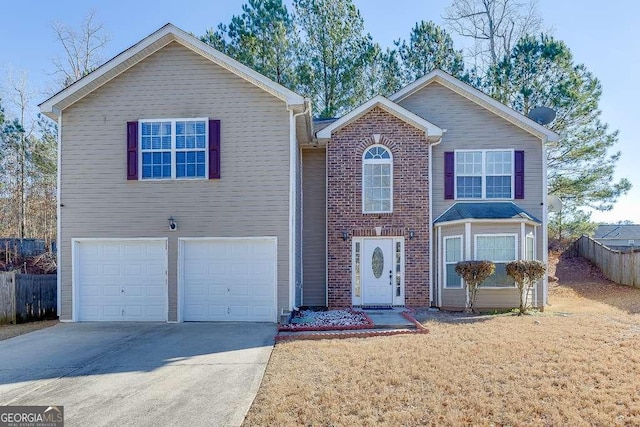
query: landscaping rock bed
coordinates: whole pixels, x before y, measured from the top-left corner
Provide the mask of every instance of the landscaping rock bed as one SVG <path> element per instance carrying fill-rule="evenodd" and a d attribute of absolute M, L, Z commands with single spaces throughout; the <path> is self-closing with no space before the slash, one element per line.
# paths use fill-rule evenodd
<path fill-rule="evenodd" d="M 279 331 L 314 331 L 337 330 L 349 330 L 373 328 L 374 324 L 370 318 L 363 312 L 352 310 L 336 310 L 322 311 L 302 310 L 294 313 L 289 324 L 280 325 Z"/>

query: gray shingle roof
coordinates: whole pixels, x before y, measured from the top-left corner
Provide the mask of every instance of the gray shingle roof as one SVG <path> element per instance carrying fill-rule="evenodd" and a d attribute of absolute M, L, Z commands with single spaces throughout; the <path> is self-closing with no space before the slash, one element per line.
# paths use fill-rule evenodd
<path fill-rule="evenodd" d="M 633 240 L 640 239 L 640 225 L 634 224 L 625 225 L 615 224 L 601 224 L 596 230 L 593 237 L 595 239 L 626 239 Z"/>
<path fill-rule="evenodd" d="M 466 219 L 510 219 L 514 218 L 521 219 L 527 219 L 541 224 L 541 221 L 514 203 L 512 202 L 457 202 L 435 220 L 434 223 L 441 223 Z"/>

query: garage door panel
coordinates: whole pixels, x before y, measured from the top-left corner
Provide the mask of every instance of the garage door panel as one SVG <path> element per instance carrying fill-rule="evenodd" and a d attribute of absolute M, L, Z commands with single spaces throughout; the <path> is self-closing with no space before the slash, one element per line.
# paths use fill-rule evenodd
<path fill-rule="evenodd" d="M 112 285 L 106 284 L 102 286 L 102 296 L 109 297 L 119 297 L 122 292 L 122 290 L 120 286 L 116 284 Z M 99 292 L 101 288 L 97 287 L 96 287 L 97 288 Z"/>
<path fill-rule="evenodd" d="M 230 316 L 233 317 L 241 319 L 249 317 L 250 311 L 249 307 L 245 305 L 231 305 L 230 308 Z"/>
<path fill-rule="evenodd" d="M 215 284 L 211 284 L 207 286 L 206 287 L 207 290 L 206 295 L 219 298 L 223 297 L 227 292 L 227 289 L 230 287 L 226 284 L 217 285 Z"/>
<path fill-rule="evenodd" d="M 75 286 L 78 286 L 79 310 L 78 320 L 164 321 L 167 317 L 167 304 L 166 245 L 164 241 L 138 241 L 124 239 L 105 241 L 84 241 L 78 242 L 77 258 L 73 260 L 77 264 Z"/>
<path fill-rule="evenodd" d="M 229 287 L 228 293 L 230 298 L 237 297 L 245 297 L 250 296 L 250 292 L 249 291 L 250 287 L 251 286 L 240 283 L 241 284 L 234 284 Z"/>
<path fill-rule="evenodd" d="M 102 247 L 102 255 L 106 257 L 120 258 L 122 246 L 118 244 L 103 244 Z"/>
<path fill-rule="evenodd" d="M 210 241 L 185 241 L 182 246 L 183 296 L 183 320 L 190 321 L 241 320 L 248 321 L 275 321 L 275 268 L 277 248 L 274 240 L 259 239 L 215 240 Z M 206 294 L 202 294 L 203 285 L 206 289 Z"/>
<path fill-rule="evenodd" d="M 121 313 L 122 307 L 121 305 L 112 305 L 104 304 L 102 307 L 102 311 L 105 317 L 113 318 L 117 318 L 121 317 Z M 98 308 L 97 313 L 98 318 L 99 316 L 100 307 L 96 307 Z"/>
<path fill-rule="evenodd" d="M 252 291 L 253 296 L 260 298 L 265 297 L 271 294 L 272 290 L 270 286 L 268 285 L 254 285 L 253 288 L 253 293 Z"/>

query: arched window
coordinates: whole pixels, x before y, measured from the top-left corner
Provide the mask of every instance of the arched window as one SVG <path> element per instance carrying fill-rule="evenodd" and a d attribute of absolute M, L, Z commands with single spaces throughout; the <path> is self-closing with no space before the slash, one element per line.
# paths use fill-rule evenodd
<path fill-rule="evenodd" d="M 380 145 L 375 145 L 366 149 L 363 155 L 362 186 L 363 213 L 390 213 L 393 209 L 393 161 L 391 153 L 388 148 Z"/>

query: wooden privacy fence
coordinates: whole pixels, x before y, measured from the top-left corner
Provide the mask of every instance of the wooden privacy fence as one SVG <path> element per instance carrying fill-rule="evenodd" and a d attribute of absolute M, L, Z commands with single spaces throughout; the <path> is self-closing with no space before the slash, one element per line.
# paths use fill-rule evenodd
<path fill-rule="evenodd" d="M 45 240 L 41 239 L 27 238 L 22 239 L 18 238 L 0 238 L 0 252 L 9 252 L 20 256 L 29 257 L 39 255 L 47 251 L 47 246 Z"/>
<path fill-rule="evenodd" d="M 628 252 L 623 252 L 611 249 L 607 247 L 587 236 L 585 234 L 573 243 L 573 249 L 581 256 L 589 260 L 597 266 L 602 272 L 607 277 L 615 283 L 631 286 L 640 287 L 640 251 L 636 250 Z"/>
<path fill-rule="evenodd" d="M 19 274 L 15 272 L 0 272 L 0 323 L 18 323 L 46 319 L 53 319 L 57 317 L 57 284 L 56 275 L 41 275 Z"/>

